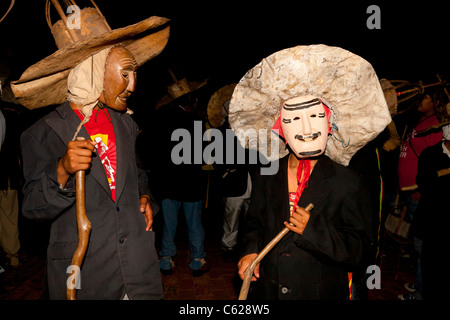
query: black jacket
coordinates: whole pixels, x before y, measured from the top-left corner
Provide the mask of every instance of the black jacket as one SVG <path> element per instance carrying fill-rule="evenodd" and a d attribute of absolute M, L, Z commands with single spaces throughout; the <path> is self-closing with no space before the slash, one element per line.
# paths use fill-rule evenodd
<path fill-rule="evenodd" d="M 370 217 L 370 211 L 366 206 L 369 202 L 368 193 L 362 186 L 358 177 L 350 170 L 332 161 L 326 156 L 322 156 L 316 165 L 298 204 L 304 208 L 310 203 L 314 204 L 309 221 L 302 236 L 290 232 L 273 248 L 261 262 L 260 271 L 261 277 L 253 285 L 248 298 L 267 299 L 347 299 L 349 290 L 348 281 L 348 272 L 358 266 L 371 241 L 369 226 L 366 222 Z M 288 155 L 280 160 L 277 174 L 263 176 L 259 174 L 253 175 L 251 203 L 246 218 L 243 240 L 243 256 L 250 253 L 259 253 L 284 227 L 283 222 L 288 221 L 289 212 L 287 174 L 288 162 Z"/>
<path fill-rule="evenodd" d="M 450 158 L 443 151 L 442 140 L 440 142 L 424 150 L 420 155 L 416 180 L 421 195 L 419 203 L 412 222 L 412 232 L 414 236 L 425 240 L 431 240 L 435 243 L 443 244 L 448 238 L 448 227 L 450 220 L 448 199 L 450 187 L 450 174 L 439 176 L 438 173 L 439 170 L 450 168 Z"/>
<path fill-rule="evenodd" d="M 139 151 L 149 170 L 149 177 L 152 190 L 159 201 L 167 198 L 180 201 L 199 201 L 205 199 L 207 188 L 207 172 L 201 168 L 204 164 L 203 157 L 204 143 L 203 139 L 204 127 L 201 120 L 196 119 L 193 115 L 186 112 L 179 106 L 175 104 L 171 104 L 157 111 L 152 119 L 152 123 L 139 140 Z M 183 158 L 187 163 L 176 163 L 179 158 Z M 181 136 L 176 135 L 181 132 Z"/>
<path fill-rule="evenodd" d="M 86 214 L 92 225 L 89 244 L 81 271 L 81 289 L 77 293 L 77 299 L 120 299 L 126 291 L 130 299 L 161 299 L 163 294 L 157 256 L 154 244 L 155 236 L 152 231 L 145 232 L 146 223 L 143 215 L 139 210 L 139 194 L 149 194 L 145 173 L 137 168 L 134 145 L 138 131 L 136 123 L 127 115 L 110 110 L 110 113 L 116 137 L 117 152 L 116 201 L 113 201 L 104 169 L 99 157 L 94 157 L 91 169 L 86 172 L 85 188 L 86 192 Z M 53 219 L 48 249 L 47 266 L 50 299 L 65 299 L 66 291 L 67 271 L 78 243 L 75 201 L 75 187 L 72 178 L 67 182 L 65 191 L 60 188 L 57 179 L 57 162 L 64 153 L 68 142 L 72 139 L 80 120 L 67 102 L 37 122 L 22 134 L 21 141 L 24 164 L 24 174 L 26 181 L 24 187 L 23 213 L 27 218 Z M 90 139 L 86 129 L 82 128 L 79 135 Z M 153 207 L 155 214 L 158 208 Z"/>

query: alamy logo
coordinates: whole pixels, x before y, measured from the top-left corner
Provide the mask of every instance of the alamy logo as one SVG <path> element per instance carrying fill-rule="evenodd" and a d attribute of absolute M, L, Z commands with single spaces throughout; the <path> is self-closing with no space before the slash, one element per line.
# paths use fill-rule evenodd
<path fill-rule="evenodd" d="M 70 274 L 66 282 L 66 285 L 68 289 L 72 289 L 76 288 L 77 289 L 81 289 L 80 269 L 78 266 L 74 265 L 70 265 L 67 269 L 65 273 Z"/>
<path fill-rule="evenodd" d="M 381 271 L 379 266 L 375 265 L 370 265 L 366 270 L 366 274 L 370 274 L 367 279 L 366 284 L 368 289 L 372 290 L 373 289 L 381 289 Z"/>
<path fill-rule="evenodd" d="M 269 162 L 263 155 L 268 153 L 268 146 L 270 146 L 270 155 L 279 153 L 279 138 L 272 135 L 265 129 L 256 130 L 252 129 L 237 132 L 240 138 L 248 141 L 250 145 L 258 145 L 258 149 L 259 153 L 249 153 L 249 159 L 246 159 L 246 154 L 243 148 L 238 148 L 235 144 L 235 133 L 230 129 L 225 130 L 225 134 L 218 129 L 211 128 L 202 133 L 202 121 L 195 121 L 193 135 L 186 129 L 180 128 L 173 131 L 171 136 L 171 140 L 180 142 L 172 148 L 171 155 L 171 160 L 175 165 L 184 164 L 257 164 L 258 162 L 263 165 L 271 165 L 261 167 L 261 175 L 274 175 L 278 170 L 278 161 Z M 203 142 L 209 143 L 203 148 Z M 270 144 L 267 138 L 270 134 Z M 226 154 L 224 156 L 224 149 Z"/>
<path fill-rule="evenodd" d="M 368 18 L 366 22 L 366 24 L 367 28 L 371 30 L 376 29 L 381 29 L 381 11 L 379 6 L 375 5 L 371 5 L 367 8 L 366 12 L 367 14 L 371 14 Z"/>
<path fill-rule="evenodd" d="M 70 29 L 81 29 L 81 13 L 80 8 L 76 5 L 70 5 L 67 9 L 66 13 L 68 14 L 67 21 L 67 28 Z"/>

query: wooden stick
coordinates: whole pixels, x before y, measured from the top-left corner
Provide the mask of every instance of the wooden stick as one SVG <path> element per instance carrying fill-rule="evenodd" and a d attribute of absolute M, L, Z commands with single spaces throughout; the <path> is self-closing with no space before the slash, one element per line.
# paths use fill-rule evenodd
<path fill-rule="evenodd" d="M 112 30 L 108 23 L 106 19 L 103 15 L 96 3 L 92 0 L 91 1 L 91 2 L 94 6 L 99 14 L 102 18 L 109 31 L 113 31 Z"/>
<path fill-rule="evenodd" d="M 450 168 L 445 168 L 447 169 L 442 169 L 437 171 L 438 177 L 444 176 L 450 174 Z"/>
<path fill-rule="evenodd" d="M 444 91 L 446 94 L 449 100 L 450 100 L 450 95 L 446 87 L 444 85 L 443 87 Z M 437 75 L 436 75 L 438 79 L 440 82 L 441 83 L 443 84 L 443 82 L 440 76 L 439 75 L 438 73 Z"/>
<path fill-rule="evenodd" d="M 399 92 L 397 92 L 397 95 L 400 96 L 400 95 L 412 92 L 420 92 L 420 88 L 427 88 L 429 87 L 438 85 L 442 84 L 442 81 L 441 81 L 431 84 L 424 85 L 420 87 L 418 87 L 411 89 Z"/>
<path fill-rule="evenodd" d="M 269 242 L 266 246 L 257 256 L 248 267 L 244 273 L 244 278 L 239 295 L 238 300 L 246 300 L 250 286 L 253 273 L 256 267 L 269 251 L 290 231 L 286 226 L 274 239 Z M 308 213 L 314 206 L 311 202 L 305 209 Z"/>
<path fill-rule="evenodd" d="M 15 0 L 11 0 L 10 6 L 9 7 L 7 11 L 1 19 L 0 17 L 0 23 L 4 20 L 10 11 L 13 7 L 15 3 Z"/>
<path fill-rule="evenodd" d="M 91 228 L 91 224 L 86 215 L 85 204 L 85 170 L 80 170 L 75 173 L 76 183 L 76 215 L 78 231 L 78 245 L 72 259 L 72 266 L 77 266 L 79 271 L 84 259 L 88 244 Z M 76 290 L 75 286 L 67 286 L 66 295 L 68 300 L 76 300 Z M 84 138 L 78 136 L 77 140 L 83 140 Z M 80 276 L 80 273 L 77 274 Z"/>

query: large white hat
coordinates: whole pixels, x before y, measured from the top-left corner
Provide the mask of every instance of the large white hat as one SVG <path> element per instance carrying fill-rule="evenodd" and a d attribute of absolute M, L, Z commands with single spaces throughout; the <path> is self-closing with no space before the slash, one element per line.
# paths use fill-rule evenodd
<path fill-rule="evenodd" d="M 346 166 L 354 154 L 367 143 L 376 137 L 391 121 L 389 110 L 378 78 L 370 63 L 358 56 L 342 48 L 323 45 L 311 45 L 307 46 L 297 46 L 279 51 L 267 57 L 246 73 L 235 88 L 229 107 L 229 122 L 243 146 L 258 150 L 271 161 L 285 155 L 289 152 L 284 143 L 279 143 L 279 152 L 270 153 L 270 146 L 264 147 L 257 135 L 259 129 L 266 129 L 270 137 L 264 137 L 263 143 L 279 138 L 271 129 L 280 115 L 280 110 L 284 101 L 297 96 L 306 95 L 314 95 L 330 108 L 332 113 L 330 123 L 334 124 L 333 134 L 328 139 L 325 154 L 335 161 Z M 255 137 L 249 136 L 249 132 L 255 132 Z"/>

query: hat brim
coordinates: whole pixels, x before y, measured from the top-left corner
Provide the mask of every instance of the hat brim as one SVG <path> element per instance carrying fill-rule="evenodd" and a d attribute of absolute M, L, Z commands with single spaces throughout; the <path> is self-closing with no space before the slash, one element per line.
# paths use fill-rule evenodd
<path fill-rule="evenodd" d="M 223 118 L 222 109 L 225 103 L 231 99 L 233 92 L 237 84 L 236 83 L 232 83 L 221 88 L 214 93 L 211 97 L 208 103 L 207 110 L 208 120 L 212 127 L 217 128 L 222 124 Z"/>
<path fill-rule="evenodd" d="M 342 48 L 323 45 L 311 45 L 294 47 L 279 51 L 264 59 L 257 65 L 246 73 L 235 88 L 229 110 L 229 123 L 244 147 L 256 149 L 270 160 L 274 160 L 285 155 L 289 152 L 284 143 L 279 143 L 279 150 L 272 154 L 269 143 L 279 137 L 270 130 L 280 115 L 280 110 L 283 102 L 291 98 L 303 95 L 313 95 L 319 98 L 332 110 L 331 122 L 338 126 L 328 140 L 325 154 L 335 161 L 346 166 L 354 154 L 367 143 L 376 137 L 392 121 L 385 98 L 377 76 L 371 65 L 364 59 Z M 258 131 L 262 129 L 266 131 L 265 143 L 259 143 Z"/>
<path fill-rule="evenodd" d="M 135 24 L 121 28 L 87 39 L 77 42 L 72 45 L 60 49 L 54 53 L 28 68 L 22 75 L 19 80 L 11 82 L 11 88 L 18 102 L 29 109 L 34 109 L 56 104 L 63 103 L 67 98 L 67 79 L 70 69 L 93 54 L 107 47 L 121 43 L 132 52 L 139 66 L 150 60 L 160 54 L 167 44 L 170 33 L 170 28 L 168 24 L 169 19 L 161 17 L 154 16 Z"/>
<path fill-rule="evenodd" d="M 159 99 L 155 106 L 155 110 L 159 110 L 162 107 L 169 104 L 178 99 L 188 94 L 196 91 L 203 87 L 208 83 L 208 79 L 206 79 L 202 81 L 191 81 L 189 82 L 189 86 L 190 90 L 175 98 L 174 98 L 168 94 Z"/>

